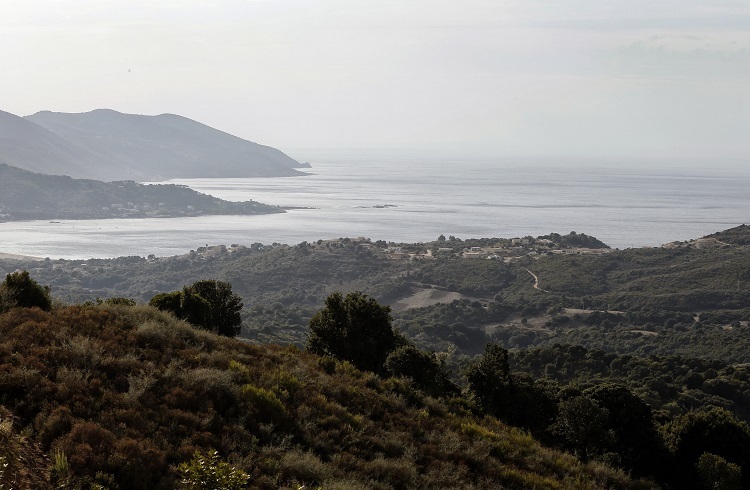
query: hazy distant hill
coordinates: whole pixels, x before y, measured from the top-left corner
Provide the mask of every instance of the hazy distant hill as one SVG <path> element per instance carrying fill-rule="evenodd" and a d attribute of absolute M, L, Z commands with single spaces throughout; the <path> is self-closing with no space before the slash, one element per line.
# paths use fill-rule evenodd
<path fill-rule="evenodd" d="M 229 202 L 177 185 L 145 185 L 130 181 L 117 181 L 109 183 L 100 181 L 34 173 L 4 164 L 0 164 L 0 221 L 39 219 L 75 219 L 169 217 L 230 214 L 243 215 L 263 214 L 284 212 L 281 208 L 251 201 L 243 202 Z"/>
<path fill-rule="evenodd" d="M 80 176 L 85 174 L 93 165 L 94 156 L 54 133 L 36 124 L 18 116 L 0 110 L 0 162 L 5 162 L 19 166 L 31 171 L 52 174 L 66 174 Z"/>
<path fill-rule="evenodd" d="M 250 142 L 183 117 L 169 114 L 154 116 L 124 114 L 111 110 L 102 109 L 80 114 L 56 113 L 46 111 L 22 118 L 6 113 L 0 113 L 0 161 L 31 171 L 102 180 L 156 180 L 174 178 L 283 176 L 298 175 L 296 168 L 304 166 L 277 149 Z"/>

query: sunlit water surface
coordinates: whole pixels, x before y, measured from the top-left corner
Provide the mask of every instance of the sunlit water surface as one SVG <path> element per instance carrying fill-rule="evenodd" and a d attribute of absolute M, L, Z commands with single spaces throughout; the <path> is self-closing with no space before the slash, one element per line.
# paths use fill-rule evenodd
<path fill-rule="evenodd" d="M 78 258 L 182 254 L 207 244 L 295 243 L 340 237 L 367 237 L 399 242 L 433 241 L 441 234 L 462 237 L 510 237 L 575 231 L 593 235 L 616 248 L 655 246 L 671 241 L 694 238 L 750 221 L 750 172 L 706 170 L 599 168 L 592 166 L 552 166 L 489 162 L 366 160 L 315 162 L 309 176 L 286 178 L 175 180 L 171 181 L 228 200 L 253 200 L 297 209 L 282 214 L 253 216 L 213 216 L 189 218 L 158 219 L 27 221 L 0 224 L 0 252 L 55 258 Z"/>

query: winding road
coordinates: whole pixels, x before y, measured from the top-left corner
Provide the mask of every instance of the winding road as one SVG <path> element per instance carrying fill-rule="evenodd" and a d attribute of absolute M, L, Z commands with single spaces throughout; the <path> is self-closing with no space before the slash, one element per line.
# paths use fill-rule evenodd
<path fill-rule="evenodd" d="M 537 275 L 532 272 L 527 268 L 525 270 L 533 277 L 535 282 L 533 286 L 533 288 L 543 292 L 548 293 L 549 291 L 544 290 L 539 287 L 539 280 Z"/>

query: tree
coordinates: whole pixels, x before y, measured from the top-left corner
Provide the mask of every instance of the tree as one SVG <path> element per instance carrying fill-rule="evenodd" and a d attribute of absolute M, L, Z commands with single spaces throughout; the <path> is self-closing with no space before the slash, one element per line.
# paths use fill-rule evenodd
<path fill-rule="evenodd" d="M 585 395 L 598 402 L 600 406 L 608 411 L 607 427 L 613 431 L 614 438 L 610 449 L 620 456 L 623 468 L 634 471 L 638 476 L 659 475 L 664 471 L 667 452 L 659 436 L 650 406 L 624 386 L 611 383 L 605 383 L 584 391 Z"/>
<path fill-rule="evenodd" d="M 696 464 L 701 483 L 703 489 L 728 490 L 738 490 L 742 488 L 741 468 L 735 464 L 727 462 L 724 458 L 710 453 L 703 453 Z"/>
<path fill-rule="evenodd" d="M 232 292 L 231 284 L 214 280 L 202 280 L 185 287 L 180 291 L 158 294 L 151 299 L 149 304 L 163 311 L 172 312 L 176 316 L 200 328 L 211 331 L 224 336 L 233 337 L 239 334 L 241 330 L 241 319 L 240 312 L 243 306 L 241 298 Z"/>
<path fill-rule="evenodd" d="M 511 373 L 507 404 L 503 415 L 508 424 L 529 430 L 533 435 L 541 440 L 550 440 L 549 428 L 557 416 L 558 405 L 559 401 L 557 395 L 560 390 L 559 386 L 555 381 L 547 379 L 535 379 L 527 373 Z"/>
<path fill-rule="evenodd" d="M 176 317 L 181 317 L 181 305 L 182 291 L 173 291 L 175 292 L 161 293 L 156 295 L 149 300 L 149 305 L 154 307 L 162 311 L 167 311 L 173 313 Z"/>
<path fill-rule="evenodd" d="M 239 334 L 241 330 L 241 319 L 240 312 L 243 307 L 242 299 L 232 292 L 231 284 L 214 280 L 200 280 L 183 290 L 183 309 L 187 311 L 188 319 L 192 316 L 199 326 L 224 336 L 233 337 Z"/>
<path fill-rule="evenodd" d="M 46 311 L 51 310 L 52 303 L 49 286 L 42 286 L 32 279 L 26 270 L 7 274 L 5 281 L 0 286 L 0 311 L 5 311 L 14 307 L 22 307 L 29 308 L 36 307 Z"/>
<path fill-rule="evenodd" d="M 421 350 L 412 345 L 406 345 L 396 349 L 390 353 L 385 362 L 384 367 L 391 375 L 396 376 L 410 378 L 417 387 L 432 396 L 440 396 L 457 393 L 458 389 L 449 379 L 444 364 L 439 361 L 434 353 L 428 353 Z"/>
<path fill-rule="evenodd" d="M 706 410 L 694 411 L 677 417 L 667 424 L 662 429 L 667 446 L 675 457 L 675 488 L 690 488 L 699 478 L 700 458 L 703 453 L 710 453 L 725 460 L 726 462 L 741 468 L 743 488 L 750 488 L 750 428 L 747 423 L 738 420 L 726 409 L 714 407 Z M 704 469 L 708 462 L 704 461 Z"/>
<path fill-rule="evenodd" d="M 544 382 L 535 382 L 530 376 L 523 374 L 512 374 L 510 369 L 507 350 L 496 344 L 486 344 L 483 357 L 472 364 L 466 371 L 469 390 L 478 404 L 484 411 L 513 425 L 525 428 L 540 436 L 545 431 L 556 415 L 557 399 L 554 393 L 556 387 Z"/>
<path fill-rule="evenodd" d="M 487 344 L 482 358 L 470 366 L 466 373 L 469 389 L 480 406 L 490 413 L 500 417 L 504 415 L 509 402 L 511 379 L 508 358 L 508 351 L 497 344 Z"/>
<path fill-rule="evenodd" d="M 585 462 L 594 457 L 602 454 L 611 443 L 614 434 L 608 428 L 609 411 L 601 406 L 597 401 L 585 396 L 575 396 L 559 403 L 559 415 L 552 427 L 552 432 L 560 438 L 566 448 L 574 451 L 577 457 Z"/>
<path fill-rule="evenodd" d="M 313 316 L 309 323 L 310 330 L 307 347 L 309 351 L 319 355 L 326 355 L 350 362 L 361 370 L 380 372 L 389 353 L 396 347 L 398 338 L 391 325 L 390 307 L 381 305 L 361 292 L 350 293 L 345 297 L 339 292 L 335 292 L 326 298 L 324 307 Z"/>

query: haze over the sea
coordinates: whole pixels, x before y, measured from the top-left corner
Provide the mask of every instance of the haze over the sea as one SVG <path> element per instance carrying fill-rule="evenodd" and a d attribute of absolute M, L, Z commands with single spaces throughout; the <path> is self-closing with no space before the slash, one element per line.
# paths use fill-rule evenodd
<path fill-rule="evenodd" d="M 616 248 L 655 246 L 671 241 L 695 238 L 748 222 L 750 177 L 723 169 L 699 171 L 628 170 L 588 165 L 549 166 L 541 162 L 488 162 L 465 160 L 412 160 L 344 157 L 317 163 L 308 177 L 237 179 L 194 179 L 174 181 L 228 200 L 254 199 L 276 205 L 315 208 L 292 210 L 287 213 L 259 216 L 212 216 L 193 218 L 149 219 L 14 222 L 0 224 L 4 252 L 54 258 L 83 258 L 134 255 L 179 255 L 206 245 L 295 243 L 348 236 L 411 242 L 434 240 L 441 234 L 463 238 L 533 236 L 574 231 L 593 235 Z"/>
<path fill-rule="evenodd" d="M 389 150 L 403 157 L 415 154 L 458 158 L 539 156 L 676 162 L 699 167 L 722 161 L 748 166 L 750 117 L 750 6 L 746 2 L 706 0 L 602 2 L 597 0 L 557 1 L 431 0 L 393 1 L 338 0 L 206 1 L 156 2 L 145 0 L 123 2 L 37 0 L 32 2 L 6 2 L 0 21 L 0 44 L 12 55 L 3 59 L 3 110 L 24 116 L 42 110 L 82 112 L 105 107 L 128 113 L 183 115 L 247 139 L 275 147 L 308 162 L 314 153 L 325 148 L 354 149 L 367 158 L 371 151 Z"/>
<path fill-rule="evenodd" d="M 72 223 L 28 222 L 1 225 L 4 252 L 55 257 L 75 257 L 182 253 L 207 243 L 288 242 L 352 235 L 400 241 L 429 241 L 441 233 L 468 236 L 503 236 L 575 231 L 591 234 L 616 247 L 659 245 L 667 241 L 692 238 L 748 221 L 750 91 L 750 5 L 743 2 L 706 0 L 603 2 L 413 0 L 409 1 L 319 0 L 124 2 L 38 0 L 5 5 L 0 20 L 0 44 L 11 54 L 3 63 L 4 110 L 22 116 L 42 111 L 83 112 L 102 107 L 136 114 L 179 114 L 246 139 L 275 147 L 300 161 L 310 161 L 317 176 L 285 180 L 188 183 L 198 189 L 278 204 L 315 207 L 281 216 Z M 345 158 L 329 158 L 330 148 Z"/>

